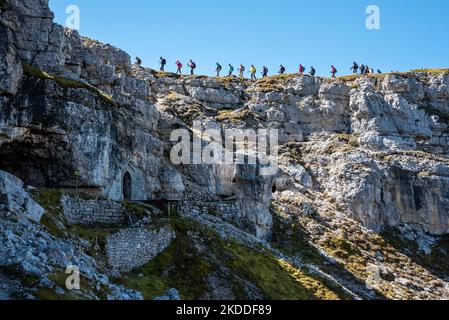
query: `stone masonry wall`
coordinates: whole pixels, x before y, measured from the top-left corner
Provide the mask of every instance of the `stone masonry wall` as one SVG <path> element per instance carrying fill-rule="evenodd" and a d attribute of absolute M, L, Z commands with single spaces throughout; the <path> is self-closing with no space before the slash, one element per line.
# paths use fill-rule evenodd
<path fill-rule="evenodd" d="M 109 263 L 114 271 L 123 272 L 129 272 L 146 264 L 167 248 L 175 237 L 175 232 L 170 229 L 162 228 L 158 231 L 151 230 L 144 228 L 129 228 L 107 237 L 106 253 L 107 253 Z"/>
<path fill-rule="evenodd" d="M 73 198 L 68 196 L 64 196 L 61 201 L 64 209 L 64 216 L 70 224 L 81 225 L 111 225 L 125 223 L 127 220 L 127 214 L 121 204 L 110 200 L 86 200 L 78 198 Z"/>
<path fill-rule="evenodd" d="M 194 216 L 204 214 L 209 214 L 219 216 L 224 219 L 228 221 L 234 221 L 236 217 L 240 217 L 242 209 L 238 202 L 182 202 L 180 205 L 180 209 L 181 213 L 183 213 Z"/>

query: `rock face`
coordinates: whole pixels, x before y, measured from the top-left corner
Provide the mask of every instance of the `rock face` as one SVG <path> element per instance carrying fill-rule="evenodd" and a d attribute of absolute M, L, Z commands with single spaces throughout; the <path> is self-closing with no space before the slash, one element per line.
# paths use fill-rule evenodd
<path fill-rule="evenodd" d="M 11 214 L 20 219 L 27 219 L 36 222 L 40 222 L 42 216 L 45 210 L 27 194 L 23 188 L 24 186 L 22 181 L 15 177 L 3 171 L 0 171 L 0 214 L 10 215 Z"/>
<path fill-rule="evenodd" d="M 84 187 L 95 188 L 108 198 L 115 200 L 149 200 L 154 199 L 216 201 L 230 197 L 235 199 L 239 207 L 238 213 L 221 215 L 224 219 L 262 238 L 269 238 L 273 221 L 269 210 L 272 194 L 279 191 L 314 192 L 334 203 L 349 216 L 375 231 L 405 223 L 437 235 L 449 233 L 448 153 L 449 77 L 447 73 L 395 74 L 334 80 L 291 75 L 262 79 L 254 83 L 233 78 L 218 79 L 196 76 L 179 77 L 131 65 L 129 54 L 110 45 L 87 39 L 54 23 L 46 0 L 6 0 L 1 2 L 0 49 L 0 167 L 36 187 Z M 192 127 L 192 120 L 202 120 L 205 128 L 272 128 L 279 130 L 280 149 L 286 151 L 281 160 L 279 172 L 274 176 L 260 177 L 257 166 L 223 165 L 209 165 L 175 166 L 169 159 L 171 146 L 170 133 L 175 129 Z M 79 178 L 73 174 L 79 170 Z"/>

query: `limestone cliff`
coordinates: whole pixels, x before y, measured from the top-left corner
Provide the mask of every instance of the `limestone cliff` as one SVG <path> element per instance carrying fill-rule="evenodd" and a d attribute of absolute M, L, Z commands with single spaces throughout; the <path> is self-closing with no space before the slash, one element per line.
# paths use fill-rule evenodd
<path fill-rule="evenodd" d="M 132 65 L 128 54 L 112 46 L 85 38 L 54 23 L 47 0 L 2 0 L 0 7 L 0 169 L 19 177 L 28 185 L 39 188 L 92 190 L 99 196 L 118 201 L 172 200 L 181 202 L 183 214 L 226 235 L 250 239 L 244 243 L 275 241 L 284 249 L 310 242 L 326 258 L 344 265 L 356 255 L 363 260 L 362 269 L 370 263 L 382 265 L 384 275 L 399 272 L 401 261 L 408 269 L 396 277 L 398 286 L 387 280 L 389 291 L 378 289 L 381 295 L 394 298 L 413 297 L 430 298 L 419 294 L 430 278 L 439 289 L 437 297 L 447 296 L 447 284 L 442 276 L 424 272 L 409 260 L 388 261 L 376 235 L 397 227 L 422 248 L 423 238 L 435 243 L 449 233 L 449 72 L 445 70 L 328 79 L 294 75 L 275 76 L 254 82 L 232 78 L 212 78 L 201 76 L 178 76 Z M 256 165 L 173 165 L 170 160 L 170 132 L 180 128 L 191 128 L 193 120 L 202 120 L 206 128 L 273 128 L 279 130 L 280 154 L 278 173 L 272 176 L 260 176 Z M 332 278 L 352 297 L 376 297 L 342 274 L 332 270 Z M 287 235 L 307 233 L 307 239 L 285 239 L 280 227 L 289 229 Z M 346 271 L 366 279 L 366 270 L 354 270 L 352 262 Z M 224 280 L 210 272 L 207 279 L 214 286 Z M 421 279 L 410 286 L 410 277 L 418 277 L 423 274 Z M 274 252 L 294 264 L 283 252 Z M 403 256 L 390 248 L 387 254 Z M 253 287 L 252 298 L 261 297 Z M 292 220 L 299 229 L 289 230 Z M 225 199 L 233 199 L 229 207 Z M 376 241 L 377 247 L 369 248 Z"/>

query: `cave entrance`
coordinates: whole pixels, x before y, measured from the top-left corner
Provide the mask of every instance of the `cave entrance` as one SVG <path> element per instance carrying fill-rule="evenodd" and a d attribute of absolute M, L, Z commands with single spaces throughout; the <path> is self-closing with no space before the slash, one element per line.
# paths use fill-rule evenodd
<path fill-rule="evenodd" d="M 131 201 L 132 199 L 132 181 L 131 174 L 128 172 L 127 171 L 124 175 L 123 180 L 123 199 L 126 201 Z"/>

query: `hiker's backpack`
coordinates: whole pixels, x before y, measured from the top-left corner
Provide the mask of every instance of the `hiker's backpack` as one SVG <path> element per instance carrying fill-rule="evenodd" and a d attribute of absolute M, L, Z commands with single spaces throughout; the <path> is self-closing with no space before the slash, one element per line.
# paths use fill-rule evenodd
<path fill-rule="evenodd" d="M 196 68 L 196 65 L 193 61 L 191 64 L 191 68 L 194 69 Z"/>
<path fill-rule="evenodd" d="M 222 66 L 221 65 L 217 65 L 217 70 L 221 71 L 222 70 Z"/>
<path fill-rule="evenodd" d="M 166 59 L 162 59 L 161 62 L 162 65 L 165 65 L 166 63 Z"/>

